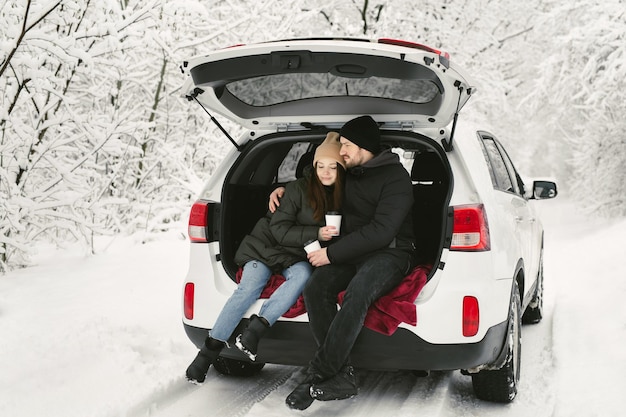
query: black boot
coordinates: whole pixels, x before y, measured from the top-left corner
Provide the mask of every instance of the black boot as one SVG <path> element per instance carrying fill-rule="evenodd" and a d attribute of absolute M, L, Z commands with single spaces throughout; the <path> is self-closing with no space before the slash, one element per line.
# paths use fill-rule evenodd
<path fill-rule="evenodd" d="M 256 358 L 259 341 L 263 337 L 270 327 L 269 323 L 262 317 L 256 315 L 252 315 L 249 322 L 248 326 L 243 333 L 237 336 L 235 346 L 249 357 L 253 362 Z"/>
<path fill-rule="evenodd" d="M 338 374 L 331 378 L 319 383 L 313 384 L 311 387 L 310 393 L 311 397 L 317 400 L 323 401 L 338 400 L 350 398 L 358 394 L 358 390 L 356 378 L 353 366 L 347 365 L 342 368 Z"/>
<path fill-rule="evenodd" d="M 225 344 L 224 342 L 208 337 L 207 338 L 204 344 L 201 348 L 196 357 L 189 366 L 186 371 L 187 379 L 192 382 L 203 383 L 207 373 L 210 366 L 218 356 Z"/>
<path fill-rule="evenodd" d="M 311 386 L 314 384 L 322 381 L 322 377 L 309 368 L 307 371 L 305 378 L 287 397 L 285 401 L 288 407 L 295 410 L 305 410 L 313 403 L 314 399 L 310 396 Z"/>

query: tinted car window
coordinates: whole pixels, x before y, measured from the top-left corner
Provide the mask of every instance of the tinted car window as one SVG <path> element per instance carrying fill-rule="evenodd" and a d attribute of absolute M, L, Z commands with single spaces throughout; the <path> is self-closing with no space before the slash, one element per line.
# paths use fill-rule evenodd
<path fill-rule="evenodd" d="M 508 192 L 515 192 L 515 189 L 504 159 L 497 146 L 496 142 L 491 138 L 483 138 L 483 150 L 490 172 L 492 181 L 494 188 Z"/>
<path fill-rule="evenodd" d="M 514 191 L 518 194 L 523 195 L 524 191 L 524 184 L 520 176 L 515 168 L 513 163 L 508 155 L 508 154 L 501 144 L 497 143 L 498 147 L 508 169 L 510 178 L 514 178 L 513 187 L 514 185 Z"/>

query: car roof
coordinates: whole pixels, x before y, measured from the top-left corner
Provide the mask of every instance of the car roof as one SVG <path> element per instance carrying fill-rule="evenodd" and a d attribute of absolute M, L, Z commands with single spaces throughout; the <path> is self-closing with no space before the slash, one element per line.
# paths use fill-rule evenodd
<path fill-rule="evenodd" d="M 474 90 L 463 75 L 452 66 L 447 53 L 419 44 L 389 39 L 368 40 L 358 39 L 323 39 L 296 39 L 235 46 L 220 50 L 185 61 L 181 67 L 188 76 L 183 86 L 183 94 L 191 100 L 195 99 L 208 109 L 215 111 L 249 129 L 273 129 L 292 126 L 300 127 L 316 124 L 328 126 L 340 125 L 356 116 L 368 114 L 386 127 L 399 126 L 407 128 L 437 128 L 447 126 L 467 101 Z"/>

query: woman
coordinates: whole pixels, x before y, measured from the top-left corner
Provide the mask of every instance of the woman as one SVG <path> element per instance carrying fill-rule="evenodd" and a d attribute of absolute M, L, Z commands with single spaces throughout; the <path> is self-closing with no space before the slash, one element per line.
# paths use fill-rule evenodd
<path fill-rule="evenodd" d="M 253 315 L 246 330 L 236 338 L 236 346 L 254 360 L 259 340 L 278 319 L 284 313 L 296 302 L 312 272 L 312 267 L 308 262 L 303 246 L 308 240 L 317 239 L 323 242 L 331 240 L 336 231 L 334 226 L 324 226 L 324 216 L 327 211 L 338 211 L 341 207 L 345 169 L 345 165 L 340 153 L 339 133 L 329 132 L 324 141 L 316 150 L 313 161 L 314 172 L 287 185 L 280 207 L 273 215 L 269 214 L 258 221 L 251 233 L 244 238 L 235 255 L 235 262 L 243 267 L 240 284 L 226 303 L 197 356 L 187 369 L 186 376 L 192 382 L 203 382 L 209 368 L 229 339 L 245 313 L 258 298 L 273 273 L 282 274 L 286 280 L 263 304 L 258 315 Z"/>

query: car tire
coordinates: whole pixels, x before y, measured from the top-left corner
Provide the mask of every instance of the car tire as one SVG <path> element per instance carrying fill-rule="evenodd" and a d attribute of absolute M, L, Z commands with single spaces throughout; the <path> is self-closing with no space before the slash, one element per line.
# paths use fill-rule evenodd
<path fill-rule="evenodd" d="M 513 401 L 516 395 L 520 376 L 521 354 L 521 304 L 518 285 L 515 282 L 511 300 L 508 321 L 508 329 L 505 349 L 507 349 L 505 364 L 502 368 L 494 370 L 484 370 L 472 375 L 472 383 L 474 392 L 477 398 L 492 402 L 505 403 L 509 403 Z"/>
<path fill-rule="evenodd" d="M 535 324 L 540 322 L 543 317 L 543 244 L 540 254 L 537 279 L 537 286 L 529 304 L 524 312 L 522 319 L 522 324 Z"/>
<path fill-rule="evenodd" d="M 219 356 L 216 360 L 213 365 L 216 371 L 224 375 L 248 377 L 258 374 L 264 366 L 264 363 L 256 363 L 228 358 Z"/>

